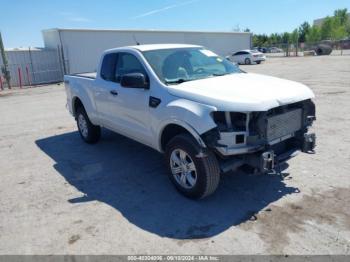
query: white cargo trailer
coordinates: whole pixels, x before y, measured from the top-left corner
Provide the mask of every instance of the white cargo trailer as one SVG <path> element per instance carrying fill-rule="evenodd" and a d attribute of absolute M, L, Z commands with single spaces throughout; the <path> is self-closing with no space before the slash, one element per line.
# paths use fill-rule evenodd
<path fill-rule="evenodd" d="M 48 29 L 42 31 L 45 47 L 50 48 L 59 48 L 61 55 L 61 59 L 65 60 L 64 69 L 67 73 L 77 73 L 95 71 L 99 59 L 102 52 L 107 49 L 129 45 L 144 44 L 167 43 L 178 43 L 202 45 L 210 49 L 223 56 L 226 56 L 233 52 L 243 49 L 249 49 L 252 44 L 252 37 L 251 33 L 241 32 L 212 32 L 190 31 L 169 31 L 147 30 L 110 30 L 88 29 Z"/>

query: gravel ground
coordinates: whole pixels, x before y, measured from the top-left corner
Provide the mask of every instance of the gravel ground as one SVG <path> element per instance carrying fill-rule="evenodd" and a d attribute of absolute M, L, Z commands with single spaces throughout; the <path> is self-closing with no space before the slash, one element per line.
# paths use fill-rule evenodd
<path fill-rule="evenodd" d="M 274 58 L 261 65 L 241 66 L 246 71 L 267 74 L 303 82 L 312 88 L 316 94 L 317 120 L 315 127 L 318 138 L 317 155 L 302 154 L 291 160 L 283 176 L 271 175 L 263 176 L 240 172 L 224 176 L 215 195 L 202 201 L 191 201 L 178 194 L 168 180 L 161 155 L 151 149 L 109 131 L 103 131 L 103 138 L 99 144 L 92 146 L 83 143 L 78 135 L 74 121 L 65 108 L 65 95 L 63 85 L 44 86 L 25 90 L 0 91 L 0 254 L 225 254 L 350 254 L 350 137 L 350 56 L 327 56 L 329 57 Z"/>

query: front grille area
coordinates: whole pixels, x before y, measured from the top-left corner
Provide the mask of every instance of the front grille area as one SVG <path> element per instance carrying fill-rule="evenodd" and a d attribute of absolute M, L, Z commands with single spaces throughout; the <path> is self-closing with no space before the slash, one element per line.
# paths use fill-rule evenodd
<path fill-rule="evenodd" d="M 267 141 L 272 141 L 281 137 L 289 135 L 301 129 L 302 127 L 302 109 L 300 108 L 298 109 L 292 110 L 284 113 L 272 116 L 267 118 L 267 126 L 266 135 Z"/>

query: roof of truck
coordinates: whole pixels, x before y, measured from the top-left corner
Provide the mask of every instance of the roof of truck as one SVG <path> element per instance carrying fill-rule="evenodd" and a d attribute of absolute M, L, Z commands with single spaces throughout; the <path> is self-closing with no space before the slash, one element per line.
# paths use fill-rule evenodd
<path fill-rule="evenodd" d="M 140 51 L 147 51 L 165 49 L 184 48 L 197 48 L 202 47 L 197 45 L 181 44 L 146 44 L 144 45 L 126 46 L 127 47 L 116 48 L 108 50 L 110 53 L 110 51 L 128 48 L 136 49 Z"/>

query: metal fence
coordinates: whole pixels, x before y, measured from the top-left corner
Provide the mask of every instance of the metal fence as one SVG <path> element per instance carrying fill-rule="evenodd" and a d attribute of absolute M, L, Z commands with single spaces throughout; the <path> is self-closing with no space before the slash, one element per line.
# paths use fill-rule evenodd
<path fill-rule="evenodd" d="M 322 55 L 328 54 L 328 50 L 330 52 L 329 55 L 350 55 L 350 40 L 341 40 L 339 41 L 321 41 L 313 43 L 276 43 L 262 47 L 259 47 L 259 50 L 265 53 L 269 57 L 295 56 Z"/>
<path fill-rule="evenodd" d="M 9 71 L 11 87 L 20 87 L 38 85 L 63 81 L 63 67 L 62 65 L 59 51 L 55 49 L 48 49 L 28 48 L 24 49 L 18 49 L 8 50 L 5 52 L 8 63 L 7 67 L 7 71 Z M 4 72 L 4 65 L 0 56 L 0 76 L 3 88 L 7 87 Z"/>

